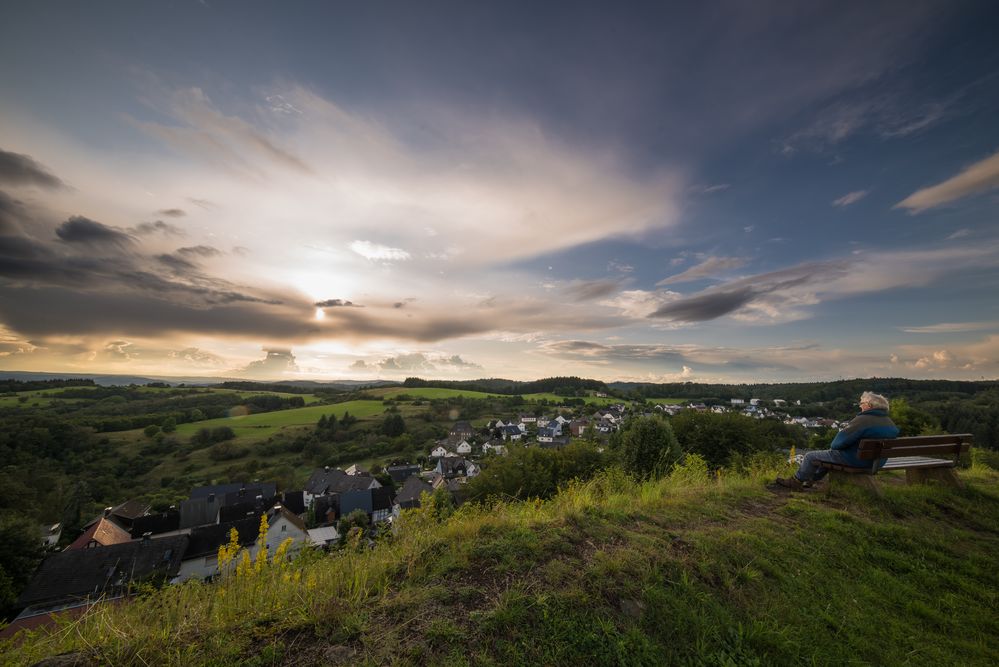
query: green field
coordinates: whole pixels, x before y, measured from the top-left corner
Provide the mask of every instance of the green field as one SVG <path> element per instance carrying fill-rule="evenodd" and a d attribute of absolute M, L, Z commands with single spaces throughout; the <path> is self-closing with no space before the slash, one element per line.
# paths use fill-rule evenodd
<path fill-rule="evenodd" d="M 230 426 L 240 440 L 246 442 L 265 439 L 277 431 L 285 427 L 313 425 L 324 415 L 335 414 L 339 420 L 348 411 L 354 416 L 360 419 L 381 414 L 385 410 L 381 401 L 362 400 L 330 405 L 315 405 L 307 407 L 241 416 L 229 417 L 182 424 L 177 427 L 176 434 L 183 438 L 188 438 L 202 428 L 213 428 L 221 426 Z"/>
<path fill-rule="evenodd" d="M 393 387 L 393 388 L 369 390 L 365 393 L 391 398 L 401 395 L 407 395 L 414 398 L 425 399 L 435 399 L 459 397 L 479 399 L 500 397 L 498 395 L 475 391 L 443 388 L 403 388 Z"/>
<path fill-rule="evenodd" d="M 657 404 L 674 404 L 678 405 L 686 403 L 690 399 L 674 398 L 647 398 L 646 401 Z"/>
<path fill-rule="evenodd" d="M 523 394 L 524 401 L 535 402 L 546 400 L 551 403 L 560 404 L 568 398 L 549 392 L 541 393 Z M 586 396 L 584 397 L 570 397 L 573 398 L 582 398 L 586 404 L 604 406 L 623 402 L 620 399 L 612 397 L 604 397 Z"/>

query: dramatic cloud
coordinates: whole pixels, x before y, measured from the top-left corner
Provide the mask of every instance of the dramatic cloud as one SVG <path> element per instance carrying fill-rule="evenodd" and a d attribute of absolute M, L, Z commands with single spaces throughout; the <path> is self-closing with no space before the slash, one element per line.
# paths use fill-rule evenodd
<path fill-rule="evenodd" d="M 688 298 L 664 305 L 649 316 L 684 322 L 699 322 L 718 318 L 738 310 L 758 296 L 759 292 L 749 287 L 744 287 L 733 290 L 714 292 Z"/>
<path fill-rule="evenodd" d="M 205 245 L 198 245 L 196 246 L 192 246 L 179 248 L 175 253 L 188 258 L 208 258 L 217 256 L 222 254 L 221 251 L 213 247 Z"/>
<path fill-rule="evenodd" d="M 0 148 L 0 184 L 17 186 L 26 185 L 33 185 L 48 188 L 59 188 L 64 186 L 63 182 L 29 156 L 5 151 Z"/>
<path fill-rule="evenodd" d="M 164 216 L 177 218 L 186 216 L 186 212 L 182 209 L 177 208 L 161 209 L 157 213 Z"/>
<path fill-rule="evenodd" d="M 254 361 L 236 372 L 242 375 L 262 379 L 271 379 L 278 378 L 287 373 L 297 373 L 299 369 L 291 350 L 284 348 L 263 348 L 267 356 L 263 359 Z"/>
<path fill-rule="evenodd" d="M 132 236 L 116 228 L 110 227 L 82 216 L 73 216 L 59 226 L 56 230 L 56 234 L 63 242 L 91 245 L 108 245 L 120 247 L 130 246 L 135 240 Z"/>
<path fill-rule="evenodd" d="M 972 195 L 987 191 L 999 187 L 999 151 L 990 157 L 969 166 L 953 177 L 939 184 L 919 190 L 897 204 L 894 208 L 905 208 L 911 213 L 917 213 Z"/>
<path fill-rule="evenodd" d="M 180 350 L 174 350 L 167 353 L 171 359 L 191 365 L 209 368 L 217 368 L 221 367 L 225 364 L 225 360 L 217 354 L 195 347 L 191 347 Z"/>
<path fill-rule="evenodd" d="M 832 202 L 832 206 L 842 207 L 846 207 L 859 201 L 869 194 L 869 190 L 860 190 L 851 192 L 838 198 Z"/>
<path fill-rule="evenodd" d="M 400 249 L 372 243 L 367 241 L 355 240 L 350 245 L 350 249 L 357 254 L 369 260 L 390 261 L 399 261 L 408 260 L 412 257 L 407 251 Z"/>
<path fill-rule="evenodd" d="M 709 257 L 700 263 L 680 273 L 659 281 L 656 285 L 661 286 L 714 277 L 719 273 L 742 267 L 746 264 L 746 260 L 738 257 Z"/>

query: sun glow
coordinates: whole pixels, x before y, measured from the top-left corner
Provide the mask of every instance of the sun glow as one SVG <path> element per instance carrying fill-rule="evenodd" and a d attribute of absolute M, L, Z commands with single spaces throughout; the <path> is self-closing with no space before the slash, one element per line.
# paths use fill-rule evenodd
<path fill-rule="evenodd" d="M 315 313 L 315 319 L 318 320 L 323 320 L 325 317 L 325 312 L 323 308 L 316 308 Z"/>

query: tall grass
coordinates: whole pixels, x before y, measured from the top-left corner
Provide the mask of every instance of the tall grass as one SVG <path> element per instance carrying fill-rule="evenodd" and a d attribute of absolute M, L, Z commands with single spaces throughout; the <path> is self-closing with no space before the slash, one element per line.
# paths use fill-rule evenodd
<path fill-rule="evenodd" d="M 617 469 L 567 485 L 551 499 L 464 506 L 442 522 L 432 512 L 406 511 L 394 532 L 372 547 L 346 547 L 329 556 L 309 553 L 293 564 L 267 568 L 253 577 L 228 577 L 214 584 L 192 582 L 146 593 L 124 604 L 98 604 L 83 616 L 0 648 L 0 662 L 22 665 L 71 650 L 106 664 L 228 664 L 285 659 L 290 636 L 309 645 L 349 647 L 342 662 L 570 663 L 587 654 L 595 664 L 655 664 L 664 660 L 708 664 L 835 663 L 846 654 L 835 641 L 843 641 L 866 662 L 898 658 L 902 653 L 873 642 L 881 631 L 886 641 L 906 642 L 905 632 L 924 634 L 969 664 L 988 664 L 999 649 L 987 631 L 999 632 L 999 620 L 982 616 L 998 601 L 995 553 L 999 553 L 999 498 L 996 474 L 982 464 L 960 473 L 969 486 L 966 491 L 889 484 L 884 501 L 846 489 L 834 495 L 774 495 L 763 488 L 773 469 L 714 475 L 694 456 L 663 479 L 636 481 Z M 918 656 L 940 657 L 947 651 L 923 649 L 909 663 L 929 665 Z M 870 621 L 880 624 L 879 632 L 862 629 Z M 853 571 L 832 567 L 846 559 Z M 964 630 L 947 636 L 958 620 Z M 808 636 L 825 628 L 822 638 Z"/>

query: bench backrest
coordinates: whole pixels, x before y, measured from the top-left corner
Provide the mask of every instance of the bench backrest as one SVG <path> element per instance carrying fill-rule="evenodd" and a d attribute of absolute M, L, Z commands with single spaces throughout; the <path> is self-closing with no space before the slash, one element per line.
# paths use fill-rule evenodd
<path fill-rule="evenodd" d="M 861 460 L 874 460 L 884 458 L 891 458 L 915 456 L 957 456 L 969 450 L 973 439 L 972 434 L 950 434 L 944 435 L 905 437 L 890 439 L 865 439 L 860 441 L 858 448 L 858 455 Z"/>

